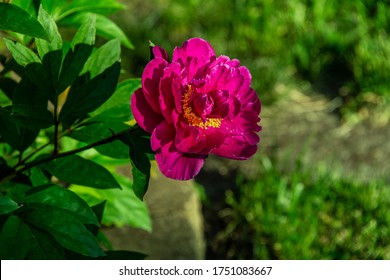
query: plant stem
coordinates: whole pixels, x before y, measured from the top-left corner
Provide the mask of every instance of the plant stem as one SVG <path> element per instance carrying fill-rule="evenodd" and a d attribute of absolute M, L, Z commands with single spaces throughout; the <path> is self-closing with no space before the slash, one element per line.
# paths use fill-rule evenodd
<path fill-rule="evenodd" d="M 123 136 L 135 132 L 140 128 L 136 125 L 132 127 L 114 134 L 109 137 L 100 140 L 77 149 L 65 152 L 53 154 L 53 155 L 28 163 L 18 170 L 16 170 L 7 176 L 0 180 L 0 184 L 4 183 L 9 181 L 17 175 L 26 171 L 34 167 L 53 160 L 56 159 L 72 155 L 92 148 L 109 143 L 119 139 Z"/>

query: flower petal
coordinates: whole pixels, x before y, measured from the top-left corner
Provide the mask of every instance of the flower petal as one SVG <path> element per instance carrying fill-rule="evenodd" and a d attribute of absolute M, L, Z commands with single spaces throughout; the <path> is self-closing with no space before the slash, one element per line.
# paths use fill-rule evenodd
<path fill-rule="evenodd" d="M 203 63 L 207 62 L 211 62 L 215 60 L 215 53 L 213 49 L 210 44 L 206 41 L 200 38 L 193 38 L 184 42 L 181 47 L 176 47 L 173 53 L 172 62 L 179 62 L 182 66 L 187 65 L 192 58 L 196 58 L 199 64 L 201 60 Z"/>
<path fill-rule="evenodd" d="M 159 86 L 160 80 L 164 73 L 164 68 L 168 66 L 168 62 L 161 57 L 157 57 L 149 62 L 146 66 L 142 75 L 142 87 L 144 91 L 145 97 L 148 102 L 150 106 L 156 113 L 160 113 L 159 98 Z"/>
<path fill-rule="evenodd" d="M 257 149 L 257 145 L 250 145 L 247 141 L 246 142 L 242 136 L 231 136 L 226 138 L 224 143 L 218 148 L 213 150 L 211 153 L 222 157 L 239 160 L 243 160 L 247 159 L 256 153 Z"/>
<path fill-rule="evenodd" d="M 152 109 L 150 105 L 147 101 L 144 94 L 143 89 L 139 89 L 132 95 L 130 104 L 133 115 L 139 126 L 149 133 L 152 133 L 156 126 L 163 121 L 162 116 L 158 114 Z"/>
<path fill-rule="evenodd" d="M 152 149 L 156 151 L 155 157 L 160 171 L 168 178 L 179 180 L 187 180 L 191 179 L 197 175 L 202 167 L 207 156 L 208 155 L 203 155 L 183 153 L 177 150 L 174 144 L 173 139 L 175 132 L 174 127 L 166 122 L 162 122 L 154 131 L 151 138 Z"/>
<path fill-rule="evenodd" d="M 152 51 L 154 58 L 162 58 L 168 62 L 169 60 L 167 52 L 162 48 L 158 46 L 154 46 L 152 49 Z"/>

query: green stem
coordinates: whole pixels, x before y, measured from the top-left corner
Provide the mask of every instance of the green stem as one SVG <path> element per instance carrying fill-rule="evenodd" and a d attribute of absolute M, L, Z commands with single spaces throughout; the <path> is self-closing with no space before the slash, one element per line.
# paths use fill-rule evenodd
<path fill-rule="evenodd" d="M 65 152 L 54 154 L 50 156 L 43 158 L 39 160 L 28 163 L 18 170 L 16 170 L 7 176 L 0 180 L 0 184 L 4 183 L 9 181 L 19 174 L 24 172 L 34 167 L 53 160 L 56 159 L 72 155 L 101 145 L 107 144 L 119 139 L 123 136 L 135 132 L 139 129 L 138 124 L 130 128 L 114 134 L 109 137 L 100 140 L 77 149 Z"/>

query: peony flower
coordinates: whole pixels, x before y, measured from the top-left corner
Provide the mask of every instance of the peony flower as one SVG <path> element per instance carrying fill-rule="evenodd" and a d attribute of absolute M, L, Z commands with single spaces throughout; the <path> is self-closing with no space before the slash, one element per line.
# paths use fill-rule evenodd
<path fill-rule="evenodd" d="M 258 124 L 261 104 L 255 91 L 250 87 L 251 81 L 251 75 L 248 69 L 240 64 L 239 60 L 223 56 L 216 57 L 214 51 L 208 42 L 199 38 L 188 39 L 181 47 L 175 47 L 171 63 L 164 49 L 157 46 L 152 49 L 154 57 L 145 67 L 142 77 L 142 88 L 137 90 L 131 98 L 131 108 L 136 121 L 140 127 L 151 134 L 151 146 L 155 153 L 155 157 L 160 170 L 166 176 L 173 179 L 186 180 L 190 179 L 197 175 L 209 154 L 212 154 L 232 159 L 244 160 L 255 154 L 260 139 L 257 133 L 262 129 Z"/>

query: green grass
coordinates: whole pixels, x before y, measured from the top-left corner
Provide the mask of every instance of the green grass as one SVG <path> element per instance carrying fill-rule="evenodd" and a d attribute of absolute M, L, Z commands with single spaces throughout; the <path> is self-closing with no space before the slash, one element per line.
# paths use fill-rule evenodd
<path fill-rule="evenodd" d="M 252 258 L 257 259 L 390 259 L 390 186 L 378 181 L 373 181 L 369 183 L 361 183 L 333 176 L 332 171 L 324 168 L 305 169 L 298 163 L 294 169 L 288 173 L 278 170 L 269 159 L 263 157 L 262 170 L 258 180 L 241 182 L 238 198 L 230 192 L 227 197 L 227 202 L 232 208 L 232 217 L 227 229 L 229 236 L 237 236 L 235 242 L 239 244 L 250 244 Z M 236 247 L 235 258 L 248 257 L 243 255 L 239 248 Z"/>

